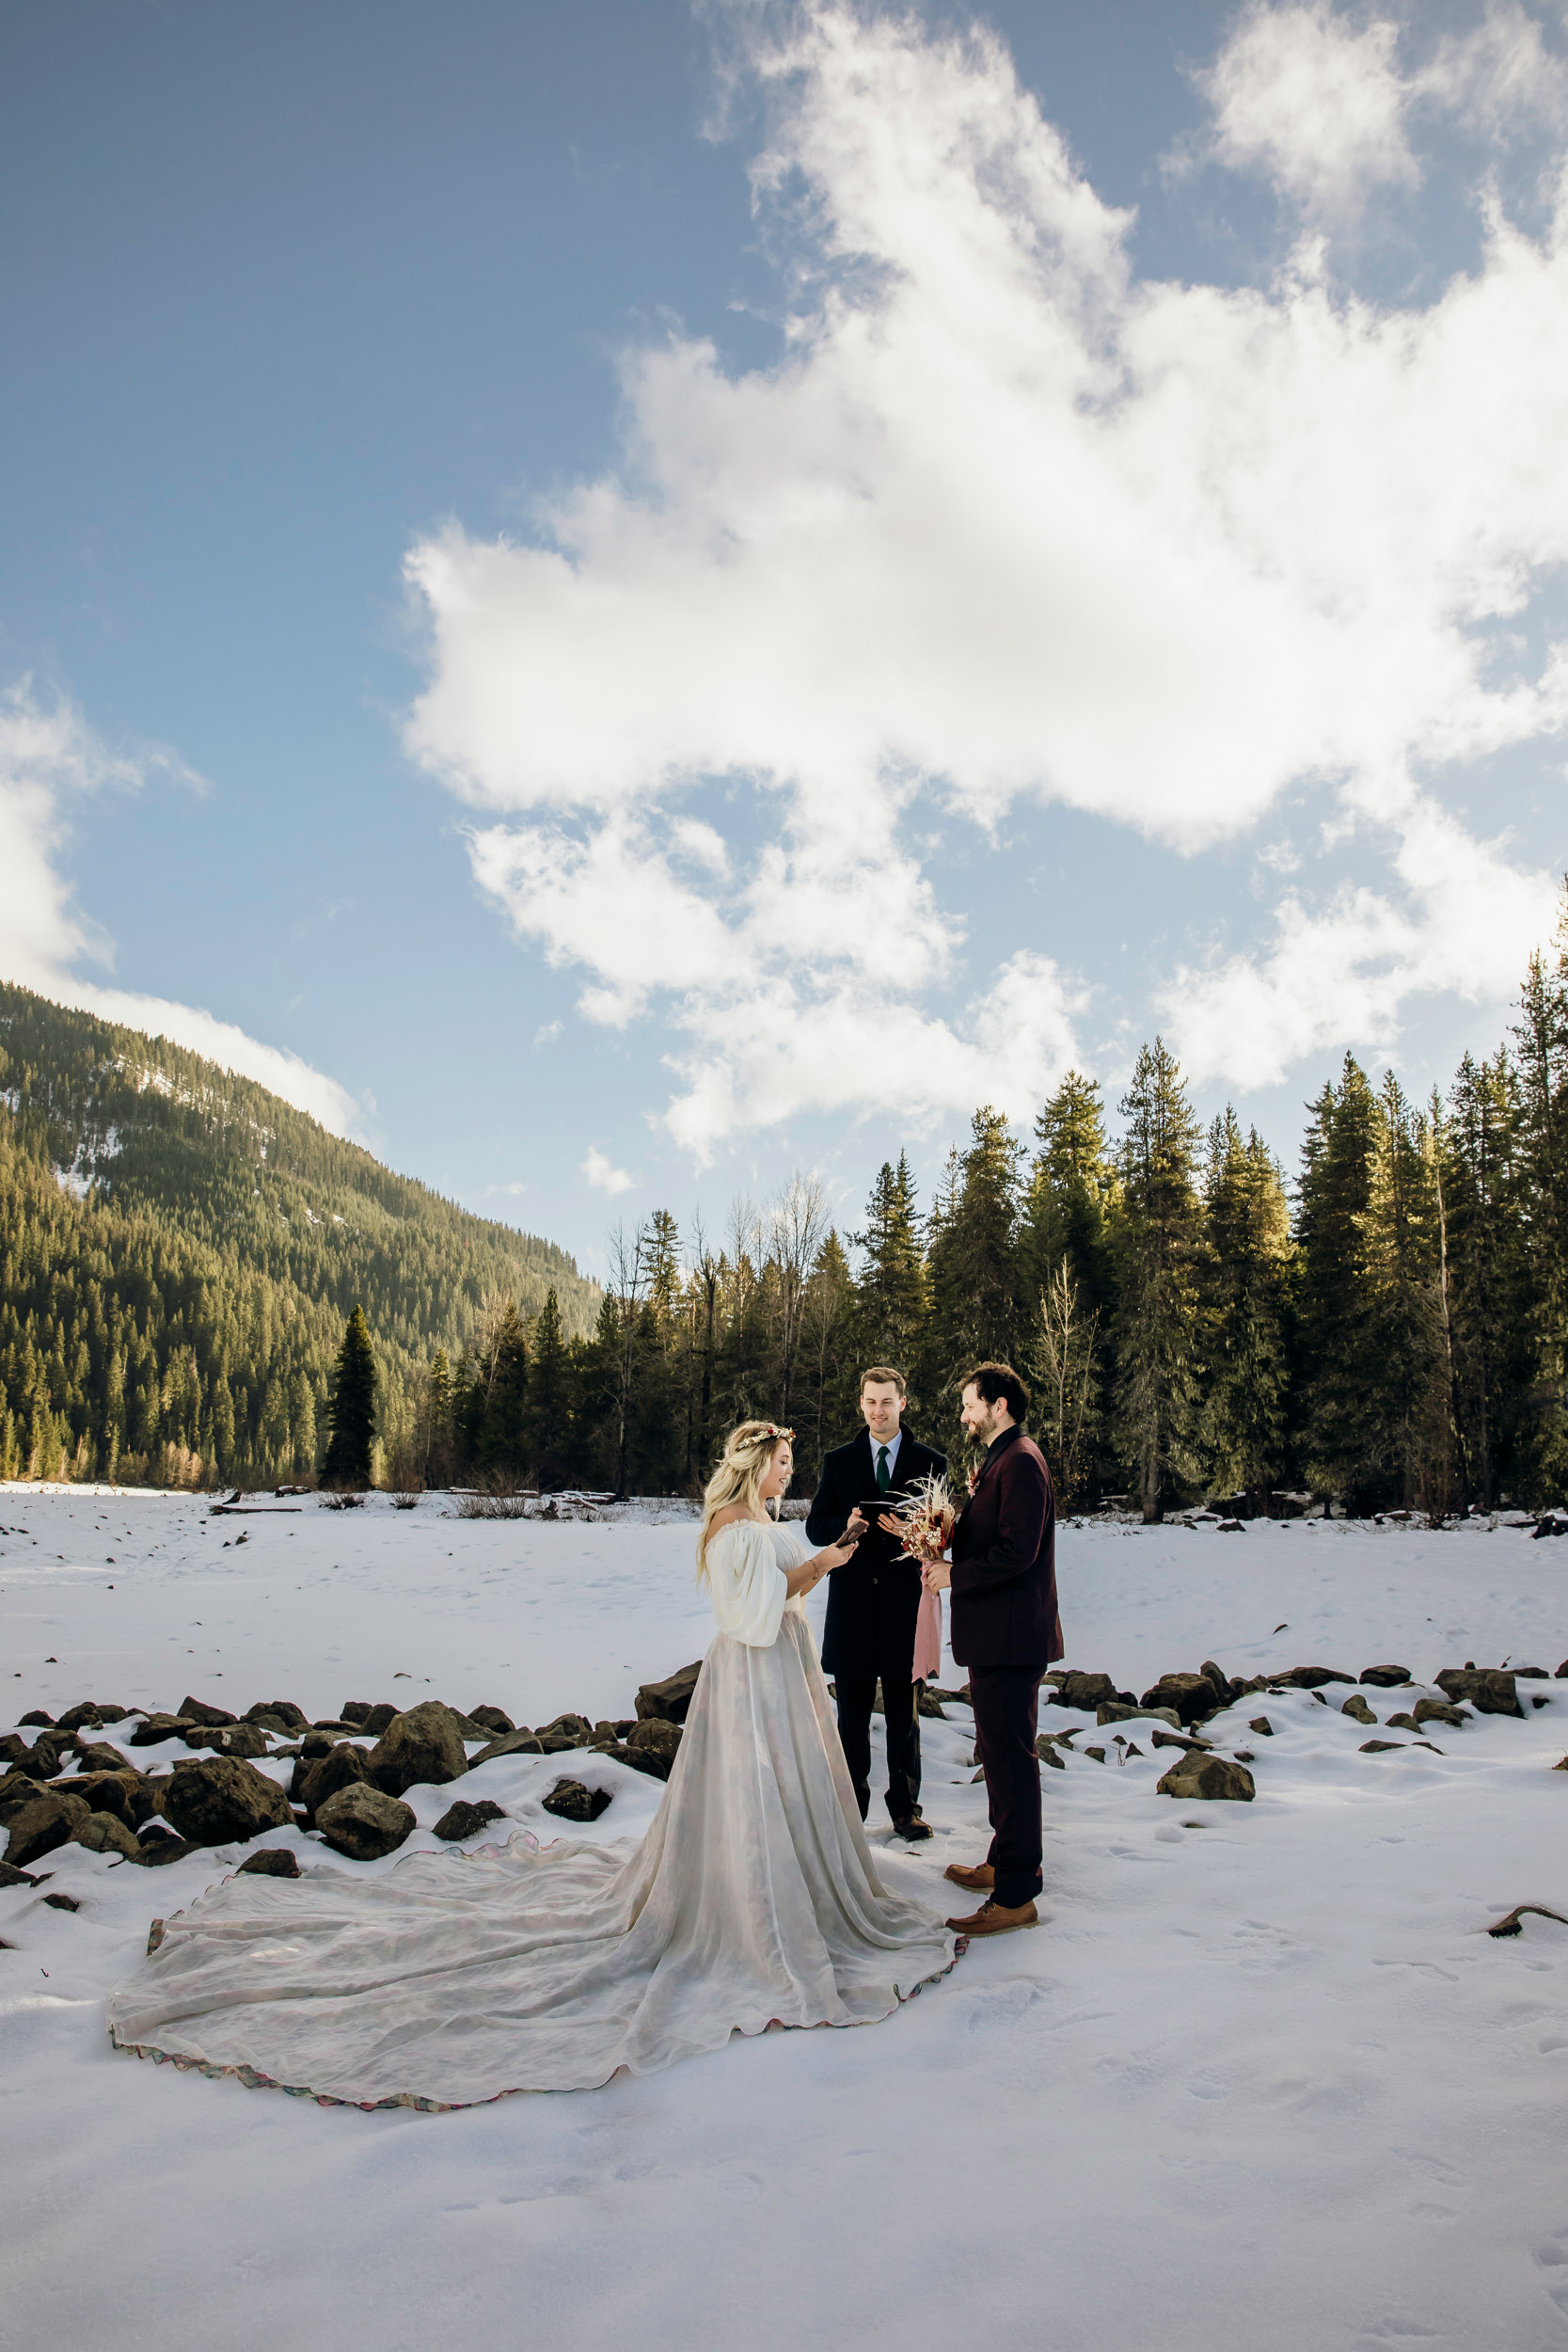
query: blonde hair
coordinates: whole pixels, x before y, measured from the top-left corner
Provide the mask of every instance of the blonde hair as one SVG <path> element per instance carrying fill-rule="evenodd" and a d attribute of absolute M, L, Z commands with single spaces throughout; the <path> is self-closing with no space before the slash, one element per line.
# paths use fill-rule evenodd
<path fill-rule="evenodd" d="M 706 1549 L 714 1519 L 723 1509 L 738 1503 L 751 1518 L 759 1517 L 760 1490 L 780 1441 L 793 1442 L 793 1430 L 767 1422 L 750 1421 L 737 1425 L 726 1438 L 721 1459 L 704 1491 L 704 1516 L 696 1553 L 699 1581 L 706 1579 Z"/>

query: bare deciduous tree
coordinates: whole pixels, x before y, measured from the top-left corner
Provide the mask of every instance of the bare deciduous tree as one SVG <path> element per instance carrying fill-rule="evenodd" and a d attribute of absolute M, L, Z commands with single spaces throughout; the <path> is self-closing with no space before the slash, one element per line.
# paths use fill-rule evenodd
<path fill-rule="evenodd" d="M 1080 1313 L 1078 1290 L 1065 1256 L 1058 1263 L 1040 1296 L 1036 1352 L 1039 1377 L 1042 1432 L 1060 1492 L 1069 1499 L 1075 1494 L 1083 1475 L 1087 1441 L 1092 1432 L 1097 1387 L 1099 1312 Z"/>
<path fill-rule="evenodd" d="M 768 1254 L 778 1282 L 779 1408 L 785 1422 L 790 1417 L 796 1357 L 800 1342 L 802 1311 L 807 1284 L 829 1225 L 827 1204 L 819 1179 L 798 1169 L 770 1204 L 767 1223 Z"/>
<path fill-rule="evenodd" d="M 649 1232 L 641 1220 L 628 1236 L 624 1224 L 618 1224 L 610 1237 L 609 1294 L 615 1306 L 619 1339 L 616 1389 L 616 1494 L 626 1493 L 629 1419 L 634 1377 L 637 1319 L 649 1283 Z"/>
<path fill-rule="evenodd" d="M 720 1300 L 724 1272 L 723 1254 L 716 1256 L 708 1244 L 700 1215 L 693 1216 L 689 1252 L 689 1309 L 691 1320 L 691 1346 L 699 1370 L 696 1381 L 689 1383 L 687 1451 L 687 1476 L 689 1484 L 699 1483 L 705 1475 L 711 1421 Z"/>

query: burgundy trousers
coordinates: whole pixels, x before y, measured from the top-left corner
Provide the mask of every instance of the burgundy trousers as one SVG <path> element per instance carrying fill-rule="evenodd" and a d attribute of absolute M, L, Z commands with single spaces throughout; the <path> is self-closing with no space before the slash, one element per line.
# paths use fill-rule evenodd
<path fill-rule="evenodd" d="M 1042 1842 L 1040 1769 L 1034 1748 L 1037 1731 L 1038 1692 L 1045 1669 L 1042 1665 L 970 1668 L 969 1677 L 978 1753 L 986 1782 L 992 1838 L 988 1859 L 995 1874 L 991 1899 L 1004 1907 L 1018 1908 L 1039 1895 L 1042 1885 Z"/>

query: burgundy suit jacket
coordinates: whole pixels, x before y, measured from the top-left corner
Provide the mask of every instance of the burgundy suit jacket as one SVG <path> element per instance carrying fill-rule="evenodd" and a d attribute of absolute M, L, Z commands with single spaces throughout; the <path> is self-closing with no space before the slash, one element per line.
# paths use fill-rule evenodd
<path fill-rule="evenodd" d="M 973 1494 L 958 1518 L 952 1541 L 950 1644 L 955 1661 L 968 1667 L 1045 1666 L 1065 1654 L 1054 1577 L 1054 1501 L 1048 1465 L 1034 1441 L 1016 1426 L 1003 1433 L 989 1452 Z"/>

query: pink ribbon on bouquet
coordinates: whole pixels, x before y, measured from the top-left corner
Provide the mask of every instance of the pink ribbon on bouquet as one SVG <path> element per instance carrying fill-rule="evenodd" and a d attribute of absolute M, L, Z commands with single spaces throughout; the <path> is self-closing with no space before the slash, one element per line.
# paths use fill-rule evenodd
<path fill-rule="evenodd" d="M 917 1618 L 912 1666 L 912 1680 L 935 1680 L 940 1673 L 942 1636 L 942 1611 L 940 1595 L 922 1590 Z"/>

